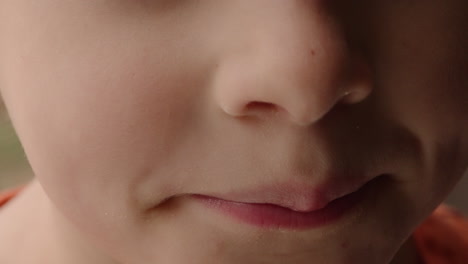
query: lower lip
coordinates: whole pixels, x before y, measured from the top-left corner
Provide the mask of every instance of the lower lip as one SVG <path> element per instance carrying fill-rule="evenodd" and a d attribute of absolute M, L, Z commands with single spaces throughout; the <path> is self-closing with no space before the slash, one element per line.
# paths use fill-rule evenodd
<path fill-rule="evenodd" d="M 309 229 L 321 227 L 332 223 L 338 220 L 353 208 L 363 197 L 364 187 L 359 190 L 331 202 L 325 207 L 321 209 L 309 212 L 299 212 L 276 205 L 268 204 L 243 203 L 224 200 L 212 197 L 199 195 L 192 196 L 206 206 L 209 207 L 243 222 L 257 227 L 264 228 L 304 229 Z"/>

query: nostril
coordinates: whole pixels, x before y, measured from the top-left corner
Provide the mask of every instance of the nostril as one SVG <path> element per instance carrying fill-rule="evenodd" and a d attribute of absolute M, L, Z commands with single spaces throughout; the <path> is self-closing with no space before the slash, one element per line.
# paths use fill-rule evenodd
<path fill-rule="evenodd" d="M 247 104 L 246 107 L 247 112 L 254 112 L 258 111 L 263 112 L 279 112 L 280 110 L 278 106 L 274 104 L 265 102 L 255 101 Z"/>
<path fill-rule="evenodd" d="M 247 108 L 269 108 L 276 107 L 271 103 L 262 102 L 258 101 L 253 101 L 255 102 L 251 102 L 247 104 Z"/>

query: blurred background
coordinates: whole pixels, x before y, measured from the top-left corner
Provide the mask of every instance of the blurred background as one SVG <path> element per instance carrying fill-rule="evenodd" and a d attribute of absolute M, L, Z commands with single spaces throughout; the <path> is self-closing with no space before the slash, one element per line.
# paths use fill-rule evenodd
<path fill-rule="evenodd" d="M 0 190 L 27 183 L 31 178 L 33 174 L 29 166 L 17 137 L 8 117 L 3 103 L 0 97 Z"/>
<path fill-rule="evenodd" d="M 0 97 L 0 191 L 12 187 L 25 184 L 32 178 L 33 172 L 29 166 L 21 146 L 5 110 L 5 107 Z M 448 198 L 447 203 L 458 208 L 466 215 L 468 215 L 468 176 L 466 175 Z"/>

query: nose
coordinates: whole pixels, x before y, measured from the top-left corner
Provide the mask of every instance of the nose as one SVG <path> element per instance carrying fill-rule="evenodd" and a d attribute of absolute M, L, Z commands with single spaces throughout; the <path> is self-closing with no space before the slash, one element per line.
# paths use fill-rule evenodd
<path fill-rule="evenodd" d="M 322 1 L 297 1 L 269 0 L 267 1 L 249 1 L 250 8 L 238 8 L 244 12 L 238 15 L 235 23 L 225 22 L 226 30 L 234 33 L 226 39 L 222 57 L 219 61 L 214 81 L 215 96 L 217 103 L 226 114 L 235 117 L 253 116 L 259 118 L 266 118 L 274 113 L 282 112 L 292 122 L 301 126 L 306 126 L 318 121 L 338 103 L 355 104 L 361 102 L 371 93 L 372 87 L 370 70 L 368 65 L 362 57 L 358 56 L 350 49 L 340 25 L 324 8 Z"/>

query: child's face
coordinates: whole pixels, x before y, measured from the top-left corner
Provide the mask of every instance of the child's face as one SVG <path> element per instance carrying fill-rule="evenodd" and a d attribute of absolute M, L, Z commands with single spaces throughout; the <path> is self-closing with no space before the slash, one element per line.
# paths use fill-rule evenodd
<path fill-rule="evenodd" d="M 62 213 L 104 250 L 123 263 L 311 263 L 380 263 L 391 258 L 416 225 L 444 198 L 468 167 L 468 114 L 466 13 L 468 2 L 464 0 L 397 1 L 391 0 L 328 1 L 232 0 L 177 1 L 167 0 L 95 0 L 2 0 L 0 6 L 0 86 L 10 114 L 34 171 L 52 201 Z M 246 223 L 204 206 L 190 194 L 200 194 L 226 198 L 231 195 L 274 186 L 268 190 L 236 197 L 239 202 L 286 203 L 305 208 L 351 192 L 371 180 L 363 199 L 339 219 L 323 225 L 300 230 L 289 227 L 266 228 Z M 292 192 L 282 196 L 287 187 Z"/>

